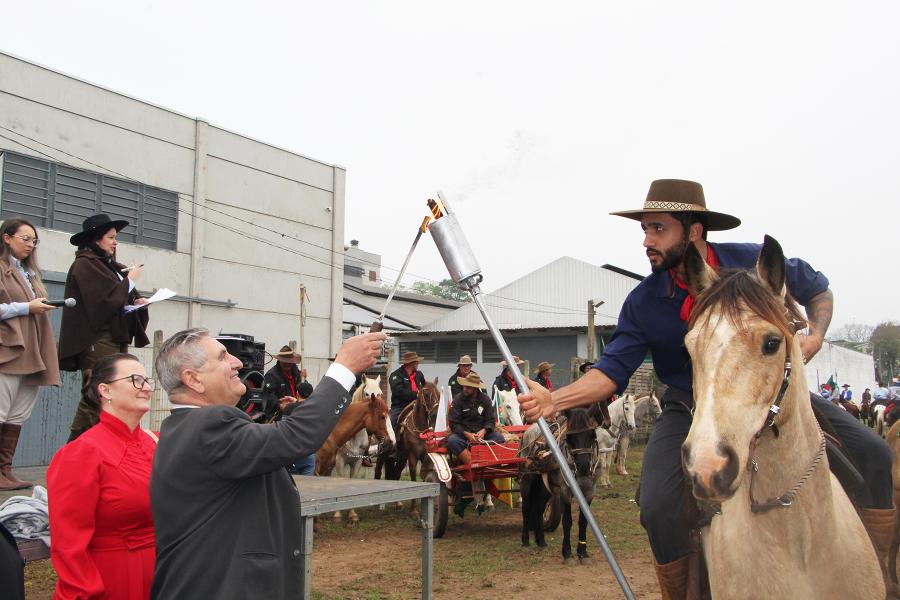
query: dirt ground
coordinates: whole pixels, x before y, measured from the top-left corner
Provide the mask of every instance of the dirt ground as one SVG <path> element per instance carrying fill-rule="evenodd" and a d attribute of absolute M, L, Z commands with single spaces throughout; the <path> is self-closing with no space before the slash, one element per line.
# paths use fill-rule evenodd
<path fill-rule="evenodd" d="M 622 593 L 596 541 L 588 530 L 588 546 L 593 564 L 564 566 L 560 552 L 562 536 L 561 528 L 547 535 L 548 548 L 521 547 L 521 513 L 496 502 L 498 508 L 479 516 L 470 508 L 462 519 L 451 513 L 445 536 L 434 541 L 434 597 L 438 599 L 490 597 L 547 597 L 574 600 L 593 598 L 622 598 Z M 410 517 L 408 504 L 402 511 L 390 506 L 382 512 L 375 507 L 360 510 L 361 523 L 355 527 L 323 518 L 320 532 L 316 535 L 313 559 L 313 597 L 319 600 L 402 600 L 420 597 L 421 557 L 421 532 Z M 599 488 L 592 509 L 636 597 L 651 600 L 660 598 L 646 536 L 638 521 L 638 510 L 632 499 L 638 478 L 642 448 L 632 448 L 628 459 L 629 476 L 614 476 L 612 489 Z M 26 572 L 27 598 L 35 600 L 51 600 L 56 576 L 49 560 L 28 565 Z M 577 523 L 572 533 L 577 535 Z"/>

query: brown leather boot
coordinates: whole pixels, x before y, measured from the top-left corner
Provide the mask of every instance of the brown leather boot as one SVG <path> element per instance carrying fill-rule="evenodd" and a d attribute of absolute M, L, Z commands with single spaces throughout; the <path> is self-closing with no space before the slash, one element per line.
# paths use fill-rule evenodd
<path fill-rule="evenodd" d="M 860 510 L 860 516 L 872 542 L 881 567 L 886 590 L 886 599 L 893 600 L 900 598 L 900 592 L 890 573 L 888 555 L 894 531 L 894 525 L 895 509 L 864 509 Z"/>
<path fill-rule="evenodd" d="M 0 475 L 2 475 L 2 479 L 0 479 L 0 489 L 7 490 L 11 490 L 24 489 L 33 487 L 33 483 L 22 481 L 16 478 L 12 473 L 12 463 L 21 430 L 21 425 L 16 425 L 3 422 L 0 426 Z"/>
<path fill-rule="evenodd" d="M 655 564 L 656 573 L 660 586 L 662 596 L 662 600 L 687 600 L 687 591 L 690 560 L 690 554 L 677 560 L 662 565 Z"/>

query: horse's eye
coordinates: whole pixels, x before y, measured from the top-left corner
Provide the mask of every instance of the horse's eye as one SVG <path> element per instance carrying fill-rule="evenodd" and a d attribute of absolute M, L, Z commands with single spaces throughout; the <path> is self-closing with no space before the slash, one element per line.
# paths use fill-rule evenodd
<path fill-rule="evenodd" d="M 768 336 L 764 341 L 762 349 L 763 353 L 767 355 L 772 355 L 776 353 L 779 349 L 782 341 L 781 338 L 774 336 Z"/>

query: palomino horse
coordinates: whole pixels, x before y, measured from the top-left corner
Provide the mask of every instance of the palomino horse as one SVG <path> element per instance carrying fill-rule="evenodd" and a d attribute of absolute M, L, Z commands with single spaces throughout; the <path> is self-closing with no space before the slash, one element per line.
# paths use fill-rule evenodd
<path fill-rule="evenodd" d="M 796 326 L 802 320 L 797 306 L 785 293 L 785 259 L 778 242 L 766 235 L 755 271 L 741 271 L 719 277 L 703 260 L 694 246 L 689 244 L 685 259 L 687 284 L 697 299 L 684 343 L 692 359 L 695 410 L 692 425 L 682 450 L 684 468 L 692 483 L 694 497 L 719 508 L 702 537 L 712 596 L 717 599 L 784 598 L 799 600 L 830 598 L 884 599 L 885 586 L 876 554 L 854 506 L 828 467 L 824 437 L 813 416 Z M 853 556 L 853 569 L 835 568 Z"/>
<path fill-rule="evenodd" d="M 411 481 L 416 482 L 419 464 L 423 465 L 421 477 L 424 481 L 426 470 L 430 469 L 432 462 L 428 459 L 425 441 L 418 436 L 434 426 L 440 399 L 440 391 L 435 377 L 434 381 L 428 382 L 420 389 L 415 400 L 402 411 L 398 417 L 396 460 L 387 460 L 386 478 L 399 480 L 404 467 L 408 467 Z M 416 507 L 416 500 L 411 500 L 410 514 L 414 518 L 418 518 L 418 511 Z"/>
<path fill-rule="evenodd" d="M 343 477 L 343 472 L 335 470 L 339 449 L 361 432 L 365 431 L 366 442 L 369 434 L 375 435 L 380 444 L 393 443 L 393 434 L 390 424 L 388 407 L 380 395 L 353 401 L 343 414 L 327 439 L 316 453 L 316 475 Z M 358 518 L 352 520 L 356 512 L 350 511 L 351 522 L 358 522 Z"/>
<path fill-rule="evenodd" d="M 879 404 L 871 408 L 872 414 L 874 418 L 874 428 L 877 434 L 884 438 L 885 434 L 885 414 L 886 406 Z"/>
<path fill-rule="evenodd" d="M 617 475 L 628 475 L 626 464 L 626 458 L 628 449 L 633 435 L 637 428 L 644 425 L 652 425 L 661 413 L 661 408 L 659 401 L 654 392 L 649 393 L 635 398 L 634 411 L 635 430 L 627 430 L 620 436 L 616 447 L 614 460 L 616 468 Z"/>
<path fill-rule="evenodd" d="M 629 438 L 636 426 L 635 421 L 635 397 L 630 394 L 624 394 L 609 405 L 610 428 L 597 427 L 595 431 L 600 455 L 600 486 L 605 487 L 612 487 L 609 477 L 610 465 L 610 455 L 624 438 Z M 623 456 L 624 462 L 624 452 L 620 451 Z M 624 446 L 627 448 L 627 441 Z"/>
<path fill-rule="evenodd" d="M 892 469 L 893 487 L 893 498 L 895 507 L 900 506 L 900 419 L 892 424 L 888 432 L 886 440 L 891 448 L 893 457 Z M 900 511 L 895 511 L 894 526 L 891 544 L 889 551 L 889 571 L 893 579 L 894 583 L 898 583 L 897 574 L 897 562 L 898 550 L 900 550 Z"/>

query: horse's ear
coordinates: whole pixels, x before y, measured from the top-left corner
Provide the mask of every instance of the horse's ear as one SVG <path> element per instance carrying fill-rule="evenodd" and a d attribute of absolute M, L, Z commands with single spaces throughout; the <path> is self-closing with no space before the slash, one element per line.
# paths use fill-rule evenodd
<path fill-rule="evenodd" d="M 760 281 L 765 283 L 773 293 L 781 297 L 785 297 L 785 284 L 786 274 L 785 259 L 783 251 L 779 243 L 772 237 L 765 235 L 763 245 L 756 266 L 757 275 Z"/>
<path fill-rule="evenodd" d="M 714 270 L 708 265 L 694 244 L 689 243 L 684 256 L 685 278 L 689 292 L 695 297 L 710 286 L 717 277 Z"/>
<path fill-rule="evenodd" d="M 437 376 L 433 379 L 433 383 L 436 387 L 438 385 L 439 379 Z"/>
<path fill-rule="evenodd" d="M 380 374 L 376 377 L 375 381 L 375 385 L 380 388 L 381 378 Z"/>

